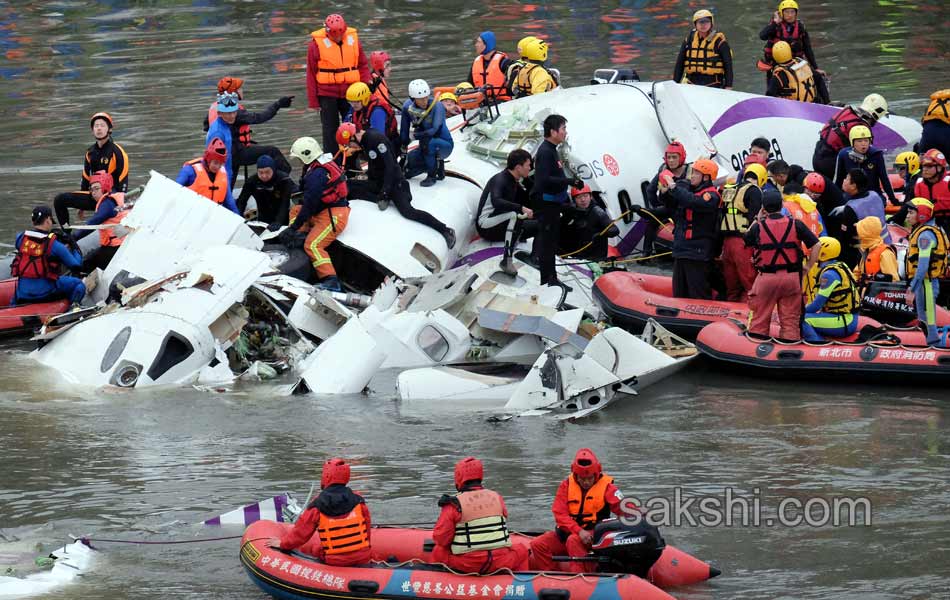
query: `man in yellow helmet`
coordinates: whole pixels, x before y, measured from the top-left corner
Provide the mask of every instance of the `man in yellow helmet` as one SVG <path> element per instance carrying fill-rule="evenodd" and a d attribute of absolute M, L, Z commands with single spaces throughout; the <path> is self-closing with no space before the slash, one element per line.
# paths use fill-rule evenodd
<path fill-rule="evenodd" d="M 910 201 L 908 208 L 908 220 L 914 222 L 915 226 L 908 238 L 908 248 L 905 259 L 905 271 L 909 281 L 906 297 L 907 304 L 913 302 L 916 307 L 919 325 L 926 330 L 927 343 L 934 346 L 938 341 L 938 333 L 936 325 L 935 302 L 939 292 L 939 278 L 944 274 L 947 262 L 948 240 L 946 233 L 936 225 L 933 219 L 934 204 L 923 198 L 915 198 Z"/>
<path fill-rule="evenodd" d="M 521 97 L 543 93 L 556 88 L 558 84 L 551 72 L 544 65 L 548 55 L 548 47 L 545 41 L 538 38 L 533 38 L 524 43 L 522 55 L 523 65 L 517 69 L 517 75 L 513 81 L 509 80 L 512 91 L 515 97 Z M 513 70 L 509 69 L 509 78 Z"/>
<path fill-rule="evenodd" d="M 766 169 L 761 164 L 751 163 L 745 167 L 743 180 L 733 185 L 726 185 L 723 191 L 720 221 L 720 234 L 722 238 L 722 271 L 727 293 L 727 300 L 734 302 L 746 302 L 757 275 L 753 262 L 753 250 L 744 243 L 744 235 L 761 210 L 762 196 L 761 187 L 767 180 Z"/>
<path fill-rule="evenodd" d="M 798 18 L 798 3 L 794 0 L 782 0 L 773 14 L 771 21 L 760 32 L 760 39 L 767 42 L 764 51 L 766 63 L 776 64 L 773 54 L 775 43 L 782 41 L 788 43 L 794 56 L 806 59 L 813 71 L 819 70 L 810 42 L 809 35 L 804 25 Z"/>
<path fill-rule="evenodd" d="M 923 128 L 920 140 L 919 151 L 922 155 L 931 149 L 936 149 L 946 156 L 950 156 L 950 89 L 942 89 L 931 94 L 929 104 L 922 119 Z"/>
<path fill-rule="evenodd" d="M 850 268 L 838 259 L 841 251 L 840 241 L 831 237 L 819 237 L 820 248 L 818 256 L 819 268 L 812 285 L 808 286 L 804 318 L 802 325 L 802 336 L 805 341 L 814 343 L 826 341 L 826 337 L 841 338 L 853 334 L 857 327 L 860 300 L 857 287 Z"/>
<path fill-rule="evenodd" d="M 804 102 L 819 102 L 819 98 L 814 75 L 807 61 L 803 59 L 793 57 L 791 48 L 787 42 L 779 41 L 772 47 L 772 56 L 776 64 L 771 68 L 771 74 L 766 92 L 767 96 L 777 97 Z"/>
<path fill-rule="evenodd" d="M 899 205 L 887 172 L 883 151 L 873 146 L 873 135 L 868 127 L 861 125 L 852 128 L 849 134 L 851 146 L 843 149 L 838 153 L 835 177 L 835 185 L 841 187 L 846 176 L 853 169 L 860 169 L 866 174 L 868 181 L 868 189 L 887 199 L 892 205 Z"/>
<path fill-rule="evenodd" d="M 716 31 L 713 14 L 709 10 L 704 9 L 694 12 L 692 20 L 694 27 L 687 36 L 681 47 L 674 70 L 673 81 L 727 89 L 732 89 L 733 81 L 732 53 L 724 34 L 720 31 Z"/>
<path fill-rule="evenodd" d="M 902 190 L 904 200 L 914 197 L 914 192 L 915 180 L 920 174 L 921 170 L 920 157 L 917 153 L 910 151 L 906 151 L 897 155 L 894 161 L 894 167 L 898 175 L 904 180 L 905 184 Z"/>

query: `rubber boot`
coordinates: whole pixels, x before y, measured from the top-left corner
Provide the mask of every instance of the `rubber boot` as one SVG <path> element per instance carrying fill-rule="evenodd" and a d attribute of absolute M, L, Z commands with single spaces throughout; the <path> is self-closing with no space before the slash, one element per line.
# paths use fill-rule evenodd
<path fill-rule="evenodd" d="M 441 157 L 440 153 L 438 151 L 435 156 L 436 164 L 436 178 L 439 180 L 444 180 L 445 178 L 444 160 Z"/>
<path fill-rule="evenodd" d="M 378 210 L 383 211 L 387 210 L 390 203 L 389 199 L 385 197 L 381 197 L 377 202 L 377 206 Z"/>
<path fill-rule="evenodd" d="M 430 187 L 436 184 L 438 180 L 436 177 L 435 173 L 429 173 L 426 178 L 421 181 L 420 184 L 423 187 Z"/>

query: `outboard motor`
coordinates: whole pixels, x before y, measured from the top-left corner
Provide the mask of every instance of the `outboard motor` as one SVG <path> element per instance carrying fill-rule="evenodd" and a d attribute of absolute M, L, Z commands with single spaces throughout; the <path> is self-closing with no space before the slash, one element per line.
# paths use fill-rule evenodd
<path fill-rule="evenodd" d="M 590 82 L 592 85 L 601 84 L 606 84 L 632 82 L 639 82 L 640 78 L 635 70 L 631 68 L 622 68 L 616 69 L 611 68 L 607 69 L 596 69 Z"/>
<path fill-rule="evenodd" d="M 593 555 L 601 559 L 598 563 L 598 571 L 608 573 L 629 573 L 645 579 L 648 571 L 660 557 L 665 547 L 665 542 L 657 528 L 643 520 L 637 525 L 624 524 L 620 519 L 612 518 L 599 522 L 594 529 L 592 549 Z"/>

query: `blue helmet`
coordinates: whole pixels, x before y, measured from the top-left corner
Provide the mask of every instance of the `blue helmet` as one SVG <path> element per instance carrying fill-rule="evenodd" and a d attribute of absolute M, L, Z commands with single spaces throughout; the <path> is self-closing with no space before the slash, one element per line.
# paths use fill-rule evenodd
<path fill-rule="evenodd" d="M 239 105 L 239 99 L 237 94 L 232 92 L 224 92 L 217 95 L 217 113 L 232 113 L 238 111 Z"/>

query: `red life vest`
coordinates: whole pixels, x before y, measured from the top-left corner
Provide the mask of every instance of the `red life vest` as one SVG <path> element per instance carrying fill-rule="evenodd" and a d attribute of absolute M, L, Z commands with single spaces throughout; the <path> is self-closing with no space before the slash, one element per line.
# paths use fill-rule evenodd
<path fill-rule="evenodd" d="M 323 191 L 321 199 L 324 205 L 330 207 L 346 199 L 348 194 L 348 188 L 345 177 L 341 168 L 336 162 L 331 160 L 325 164 L 320 164 L 316 162 L 312 163 L 311 169 L 321 168 L 327 171 L 328 175 L 328 179 Z"/>
<path fill-rule="evenodd" d="M 501 68 L 501 64 L 507 57 L 503 52 L 493 51 L 490 60 L 486 61 L 484 55 L 477 56 L 473 61 L 471 72 L 472 83 L 475 88 L 490 87 L 493 89 L 495 96 L 499 101 L 505 101 L 510 100 L 506 84 L 506 74 Z"/>
<path fill-rule="evenodd" d="M 360 131 L 371 128 L 370 119 L 373 111 L 378 107 L 383 109 L 386 113 L 386 124 L 384 134 L 391 140 L 398 139 L 399 136 L 397 123 L 394 110 L 390 103 L 378 92 L 372 95 L 368 104 L 356 114 L 355 124 Z"/>
<path fill-rule="evenodd" d="M 864 119 L 849 105 L 844 108 L 840 111 L 831 119 L 826 124 L 822 129 L 820 133 L 820 139 L 827 145 L 837 152 L 846 147 L 850 146 L 849 134 L 852 128 L 859 125 L 870 127 L 873 125 Z"/>
<path fill-rule="evenodd" d="M 194 170 L 196 175 L 195 180 L 188 188 L 218 204 L 224 203 L 227 192 L 228 175 L 225 166 L 220 167 L 217 173 L 212 176 L 207 170 L 201 158 L 186 162 L 185 165 L 190 165 Z"/>
<path fill-rule="evenodd" d="M 950 174 L 946 174 L 933 184 L 926 182 L 923 177 L 918 177 L 914 186 L 914 196 L 930 200 L 934 205 L 934 217 L 940 217 L 947 216 L 950 212 Z"/>
<path fill-rule="evenodd" d="M 770 217 L 759 221 L 758 242 L 755 254 L 755 266 L 761 273 L 772 273 L 783 271 L 793 272 L 800 270 L 802 266 L 801 244 L 796 231 L 794 219 L 783 215 L 780 219 L 774 219 Z"/>
<path fill-rule="evenodd" d="M 695 218 L 696 214 L 693 209 L 688 208 L 684 210 L 684 239 L 690 240 L 695 238 Z M 706 188 L 702 188 L 694 193 L 697 196 L 705 196 L 705 193 L 715 197 L 708 200 L 714 201 L 716 206 L 721 205 L 721 197 L 716 187 L 709 183 Z M 713 228 L 703 228 L 699 237 L 704 238 L 714 237 L 717 232 L 715 226 L 718 222 L 718 215 L 713 217 Z"/>
<path fill-rule="evenodd" d="M 116 214 L 112 217 L 104 221 L 102 225 L 111 224 L 118 224 L 128 214 L 129 210 L 124 208 L 124 194 L 119 193 L 108 195 L 103 195 L 97 203 L 95 209 L 97 212 L 102 202 L 111 197 L 116 204 Z M 114 228 L 99 229 L 100 245 L 106 247 L 120 246 L 125 237 L 118 237 L 114 235 Z"/>
<path fill-rule="evenodd" d="M 240 126 L 238 130 L 238 140 L 242 147 L 248 147 L 251 143 L 251 135 L 252 131 L 249 125 L 245 124 Z M 217 101 L 211 104 L 208 113 L 208 121 L 209 127 L 218 118 Z M 244 109 L 243 105 L 239 104 L 239 109 Z"/>
<path fill-rule="evenodd" d="M 15 277 L 27 279 L 42 279 L 55 280 L 59 278 L 61 265 L 52 255 L 52 245 L 56 238 L 55 234 L 29 230 L 25 230 L 21 241 L 11 265 L 11 274 Z"/>
<path fill-rule="evenodd" d="M 769 40 L 766 45 L 764 50 L 766 61 L 774 63 L 772 55 L 772 48 L 774 44 L 780 41 L 785 41 L 790 45 L 794 57 L 804 57 L 804 48 L 802 42 L 802 36 L 800 22 L 797 18 L 790 32 L 788 30 L 784 21 L 778 24 L 776 28 L 777 35 Z"/>

